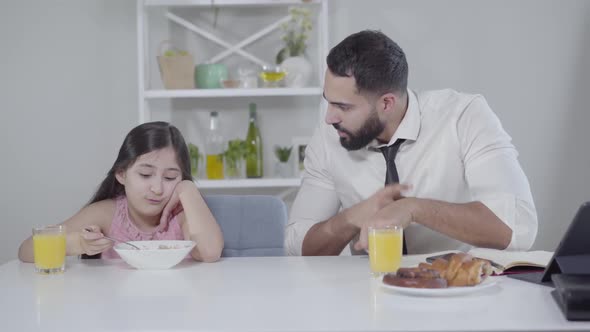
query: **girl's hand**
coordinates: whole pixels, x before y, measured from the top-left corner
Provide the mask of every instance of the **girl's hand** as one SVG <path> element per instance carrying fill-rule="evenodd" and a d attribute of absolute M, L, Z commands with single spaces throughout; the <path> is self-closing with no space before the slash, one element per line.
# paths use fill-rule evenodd
<path fill-rule="evenodd" d="M 182 204 L 180 200 L 180 193 L 186 188 L 187 184 L 194 186 L 194 182 L 187 180 L 183 180 L 177 184 L 172 195 L 163 210 L 161 215 L 160 224 L 164 225 L 168 222 L 169 218 L 177 215 L 184 210 Z"/>
<path fill-rule="evenodd" d="M 83 254 L 91 255 L 95 255 L 100 253 L 114 246 L 114 242 L 104 237 L 99 227 L 95 225 L 85 226 L 86 231 L 85 229 L 79 233 L 79 242 L 80 248 Z"/>

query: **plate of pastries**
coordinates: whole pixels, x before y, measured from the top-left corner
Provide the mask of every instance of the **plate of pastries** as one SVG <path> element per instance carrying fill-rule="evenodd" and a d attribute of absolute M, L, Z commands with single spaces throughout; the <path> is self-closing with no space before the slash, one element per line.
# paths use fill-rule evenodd
<path fill-rule="evenodd" d="M 489 260 L 479 259 L 465 253 L 457 253 L 444 258 L 438 258 L 431 263 L 420 263 L 417 267 L 405 268 L 399 268 L 396 273 L 390 273 L 383 276 L 382 286 L 403 294 L 419 296 L 455 296 L 479 291 L 493 286 L 497 283 L 490 276 L 493 271 Z"/>

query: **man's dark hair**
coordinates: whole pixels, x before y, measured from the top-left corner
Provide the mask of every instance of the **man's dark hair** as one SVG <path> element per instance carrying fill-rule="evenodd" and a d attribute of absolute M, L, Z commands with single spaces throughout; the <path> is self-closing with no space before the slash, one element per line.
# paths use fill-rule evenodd
<path fill-rule="evenodd" d="M 404 52 L 396 43 L 380 31 L 364 30 L 349 36 L 331 49 L 327 57 L 327 67 L 334 75 L 344 77 L 354 77 L 359 93 L 385 94 L 389 92 L 405 94 L 407 88 L 408 66 Z"/>

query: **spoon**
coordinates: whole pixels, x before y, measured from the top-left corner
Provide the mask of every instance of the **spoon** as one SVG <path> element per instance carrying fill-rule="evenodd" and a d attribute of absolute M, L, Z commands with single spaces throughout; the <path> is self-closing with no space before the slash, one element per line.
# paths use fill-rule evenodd
<path fill-rule="evenodd" d="M 121 241 L 105 235 L 103 235 L 103 237 L 112 241 L 116 243 L 122 243 L 130 246 L 138 250 L 142 250 L 139 247 L 126 241 Z M 84 228 L 85 231 L 89 232 L 93 232 L 94 231 L 90 228 Z"/>

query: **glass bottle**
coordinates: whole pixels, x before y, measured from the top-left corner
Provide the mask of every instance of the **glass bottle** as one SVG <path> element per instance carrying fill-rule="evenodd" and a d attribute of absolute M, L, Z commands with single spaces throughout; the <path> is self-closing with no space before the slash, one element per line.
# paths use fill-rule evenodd
<path fill-rule="evenodd" d="M 249 103 L 249 125 L 246 138 L 247 151 L 246 164 L 246 174 L 247 178 L 261 178 L 263 175 L 263 156 L 262 141 L 259 128 L 257 124 L 256 103 Z"/>
<path fill-rule="evenodd" d="M 218 112 L 210 112 L 210 121 L 209 132 L 206 141 L 206 171 L 208 179 L 224 179 L 223 162 L 224 141 L 219 128 L 219 121 Z"/>

